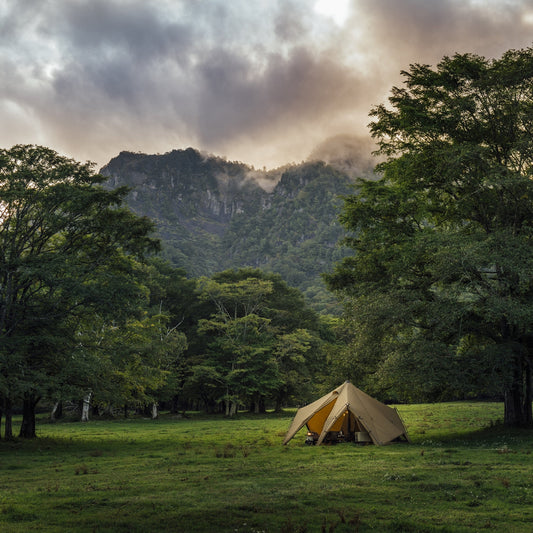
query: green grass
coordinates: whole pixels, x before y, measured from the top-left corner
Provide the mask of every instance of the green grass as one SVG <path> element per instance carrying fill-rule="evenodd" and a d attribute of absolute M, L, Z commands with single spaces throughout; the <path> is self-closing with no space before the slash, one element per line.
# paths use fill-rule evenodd
<path fill-rule="evenodd" d="M 280 444 L 293 414 L 256 416 L 240 414 L 235 420 L 197 415 L 187 420 L 165 415 L 157 421 L 139 419 L 77 423 L 38 424 L 39 439 L 32 441 L 0 442 L 0 532 L 48 531 L 115 532 L 325 532 L 532 532 L 533 519 L 533 431 L 507 431 L 496 422 L 503 417 L 502 405 L 489 403 L 453 403 L 398 407 L 411 436 L 412 444 L 398 444 L 382 447 L 341 444 L 334 446 L 306 447 L 303 430 L 286 446 Z"/>

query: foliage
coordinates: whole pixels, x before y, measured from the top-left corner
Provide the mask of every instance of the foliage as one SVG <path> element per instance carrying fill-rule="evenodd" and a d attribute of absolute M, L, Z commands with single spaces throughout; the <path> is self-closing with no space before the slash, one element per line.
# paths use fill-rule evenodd
<path fill-rule="evenodd" d="M 205 280 L 201 286 L 202 297 L 212 301 L 218 311 L 209 319 L 202 319 L 199 324 L 199 333 L 214 337 L 210 344 L 214 365 L 222 377 L 225 387 L 224 399 L 226 406 L 226 415 L 235 415 L 241 397 L 259 397 L 267 393 L 272 380 L 275 379 L 275 368 L 268 353 L 271 340 L 270 320 L 257 314 L 266 295 L 272 291 L 271 283 L 264 280 L 248 278 L 234 283 L 221 283 L 211 280 Z"/>
<path fill-rule="evenodd" d="M 75 351 L 75 357 L 86 361 L 92 359 L 92 373 L 82 373 L 79 386 L 83 385 L 94 394 L 93 405 L 110 413 L 114 406 L 142 407 L 148 403 L 157 403 L 162 388 L 166 386 L 182 353 L 186 348 L 186 338 L 183 333 L 167 327 L 167 318 L 160 315 L 146 316 L 141 319 L 131 319 L 120 325 L 107 323 L 95 314 L 86 328 L 78 331 L 78 345 Z"/>
<path fill-rule="evenodd" d="M 210 276 L 225 269 L 249 266 L 280 274 L 287 283 L 300 289 L 315 309 L 325 312 L 339 312 L 336 300 L 326 289 L 320 275 L 346 254 L 337 244 L 343 232 L 337 219 L 340 207 L 339 196 L 351 192 L 352 179 L 345 174 L 321 162 L 306 163 L 268 172 L 257 171 L 243 164 L 203 155 L 190 148 L 157 155 L 122 153 L 101 170 L 109 179 L 109 187 L 124 183 L 133 188 L 127 200 L 132 209 L 155 220 L 164 246 L 163 254 L 173 265 L 184 269 L 190 277 Z"/>
<path fill-rule="evenodd" d="M 485 402 L 398 406 L 413 442 L 382 447 L 345 444 L 323 447 L 306 446 L 304 431 L 286 446 L 280 444 L 294 414 L 246 416 L 231 419 L 187 413 L 190 419 L 164 415 L 158 420 L 140 419 L 47 424 L 39 423 L 39 441 L 0 442 L 0 479 L 7 488 L 0 498 L 0 529 L 11 532 L 42 531 L 119 532 L 164 531 L 273 531 L 398 532 L 446 532 L 509 531 L 520 533 L 530 532 L 533 507 L 531 448 L 533 443 L 530 432 L 510 432 L 494 423 L 503 417 L 502 405 Z"/>
<path fill-rule="evenodd" d="M 85 363 L 72 356 L 78 341 L 75 334 L 79 326 L 95 313 L 121 321 L 137 311 L 146 294 L 136 279 L 136 259 L 142 259 L 145 253 L 158 248 L 158 242 L 148 236 L 154 227 L 149 220 L 137 216 L 121 205 L 128 191 L 123 188 L 108 192 L 101 187 L 104 177 L 94 174 L 90 163 L 81 164 L 61 156 L 48 148 L 33 146 L 15 146 L 9 150 L 0 150 L 0 396 L 10 403 L 23 400 L 25 412 L 21 434 L 32 437 L 35 430 L 33 421 L 35 405 L 41 397 L 68 384 L 71 373 L 79 372 Z"/>
<path fill-rule="evenodd" d="M 193 279 L 188 279 L 184 270 L 175 268 L 168 262 L 158 257 L 151 257 L 147 267 L 147 287 L 149 291 L 149 305 L 148 314 L 161 320 L 161 330 L 160 339 L 173 360 L 172 364 L 165 367 L 167 374 L 164 386 L 157 391 L 157 399 L 161 402 L 177 402 L 184 386 L 189 365 L 187 359 L 187 351 L 194 352 L 197 348 L 197 340 L 196 329 L 198 320 L 201 313 L 201 303 L 198 298 L 197 289 L 197 281 Z"/>
<path fill-rule="evenodd" d="M 215 410 L 217 402 L 223 401 L 227 415 L 235 414 L 239 405 L 246 405 L 257 411 L 264 411 L 267 401 L 275 401 L 277 409 L 291 397 L 307 393 L 310 379 L 323 367 L 321 359 L 323 343 L 319 336 L 319 321 L 316 313 L 306 307 L 301 293 L 287 285 L 279 275 L 265 273 L 257 269 L 248 269 L 222 271 L 211 279 L 204 278 L 199 281 L 200 298 L 211 304 L 208 317 L 199 319 L 198 333 L 206 338 L 205 352 L 199 355 L 196 365 L 192 367 L 191 379 L 197 384 L 199 376 L 204 376 L 212 396 L 206 396 L 206 388 L 202 388 L 202 397 L 208 409 Z"/>
<path fill-rule="evenodd" d="M 346 241 L 356 253 L 340 263 L 328 278 L 330 287 L 345 295 L 348 320 L 354 334 L 354 364 L 365 369 L 370 388 L 386 389 L 405 399 L 459 397 L 488 391 L 505 395 L 505 419 L 509 425 L 531 425 L 531 382 L 533 319 L 533 143 L 531 135 L 533 123 L 533 49 L 506 52 L 501 59 L 491 60 L 469 54 L 446 57 L 434 69 L 425 65 L 413 65 L 404 74 L 405 88 L 393 88 L 389 106 L 379 105 L 371 111 L 375 120 L 370 126 L 384 160 L 378 167 L 383 176 L 378 182 L 360 181 L 357 194 L 347 197 L 341 220 L 351 235 Z"/>

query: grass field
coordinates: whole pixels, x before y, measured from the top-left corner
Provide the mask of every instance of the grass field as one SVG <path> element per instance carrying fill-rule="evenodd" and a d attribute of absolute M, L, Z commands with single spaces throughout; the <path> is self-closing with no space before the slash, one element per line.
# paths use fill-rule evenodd
<path fill-rule="evenodd" d="M 380 447 L 349 443 L 319 447 L 305 446 L 303 429 L 286 447 L 280 444 L 293 414 L 253 416 L 240 414 L 235 420 L 197 415 L 185 420 L 166 415 L 155 421 L 140 419 L 60 423 L 38 423 L 38 440 L 30 441 L 0 442 L 0 531 L 5 532 L 224 532 L 460 532 L 488 531 L 512 533 L 533 532 L 533 431 L 508 431 L 497 424 L 504 414 L 500 403 L 453 403 L 398 407 L 413 442 Z"/>

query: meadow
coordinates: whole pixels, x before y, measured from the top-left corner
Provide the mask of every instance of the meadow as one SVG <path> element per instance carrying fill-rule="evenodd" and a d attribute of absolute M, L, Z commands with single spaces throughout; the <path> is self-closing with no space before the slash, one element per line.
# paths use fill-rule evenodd
<path fill-rule="evenodd" d="M 48 423 L 45 417 L 38 421 L 38 440 L 0 442 L 0 531 L 5 532 L 250 532 L 467 532 L 488 531 L 513 533 L 533 531 L 533 431 L 508 430 L 500 425 L 504 407 L 499 403 L 459 403 L 398 406 L 412 442 L 379 447 L 349 443 L 317 447 L 304 445 L 304 429 L 285 447 L 281 442 L 294 413 L 256 415 L 240 414 L 233 419 L 193 414 L 187 419 L 164 414 L 157 420 L 138 419 Z"/>

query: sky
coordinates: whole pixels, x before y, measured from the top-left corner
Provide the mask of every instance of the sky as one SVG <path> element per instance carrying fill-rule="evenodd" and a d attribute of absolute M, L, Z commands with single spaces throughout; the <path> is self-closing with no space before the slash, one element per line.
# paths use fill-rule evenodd
<path fill-rule="evenodd" d="M 41 144 L 81 161 L 94 161 L 98 169 L 123 150 L 157 154 L 189 146 L 263 169 L 306 160 L 318 144 L 334 136 L 356 136 L 363 146 L 368 138 L 369 110 L 387 99 L 393 85 L 402 84 L 400 72 L 414 63 L 436 64 L 443 56 L 469 52 L 489 57 L 500 57 L 507 49 L 533 46 L 533 0 L 0 0 L 0 148 L 8 148 L 15 144 Z"/>

